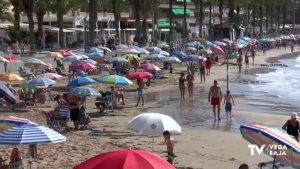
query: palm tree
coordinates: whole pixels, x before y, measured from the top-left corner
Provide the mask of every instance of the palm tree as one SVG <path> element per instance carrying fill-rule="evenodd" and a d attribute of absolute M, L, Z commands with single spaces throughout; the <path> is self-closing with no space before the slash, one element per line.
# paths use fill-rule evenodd
<path fill-rule="evenodd" d="M 223 12 L 224 4 L 224 0 L 218 0 L 219 12 L 220 27 L 221 29 L 221 36 L 223 39 Z"/>
<path fill-rule="evenodd" d="M 90 0 L 88 1 L 89 15 L 89 46 L 93 46 L 95 45 L 95 41 L 96 33 L 95 31 L 98 18 L 97 20 L 97 8 L 98 4 L 97 0 Z"/>
<path fill-rule="evenodd" d="M 121 17 L 121 12 L 128 8 L 129 4 L 128 5 L 128 1 L 118 0 L 111 0 L 113 14 L 114 14 L 114 25 L 116 33 L 116 37 L 119 41 L 122 39 L 119 39 L 120 35 L 119 34 L 119 24 Z M 106 6 L 108 6 L 108 3 L 110 0 L 108 0 Z M 105 3 L 101 4 L 104 5 L 105 5 Z"/>
<path fill-rule="evenodd" d="M 14 14 L 14 27 L 19 30 L 20 28 L 20 15 L 22 6 L 22 2 L 19 0 L 10 0 L 11 5 L 12 3 Z"/>
<path fill-rule="evenodd" d="M 140 19 L 140 12 L 141 4 L 141 0 L 132 0 L 130 1 L 133 8 L 135 21 L 136 29 L 134 41 L 135 39 L 135 43 L 136 42 L 140 43 L 141 41 L 140 34 L 141 30 Z"/>
<path fill-rule="evenodd" d="M 170 32 L 169 33 L 170 41 L 173 41 L 173 30 L 174 32 L 173 25 L 173 13 L 172 8 L 173 10 L 173 4 L 172 0 L 169 0 L 169 22 Z"/>
<path fill-rule="evenodd" d="M 30 50 L 34 50 L 34 23 L 33 16 L 34 4 L 34 0 L 24 0 L 22 1 L 23 3 L 24 11 L 26 12 L 28 20 L 29 26 L 29 40 Z"/>
<path fill-rule="evenodd" d="M 209 8 L 209 40 L 212 40 L 212 28 L 213 30 L 212 23 L 212 10 L 213 6 L 217 4 L 217 0 L 209 0 L 207 1 L 207 5 Z"/>
<path fill-rule="evenodd" d="M 259 4 L 259 18 L 260 18 L 259 22 L 259 26 L 260 34 L 264 33 L 263 32 L 263 6 L 262 1 L 259 1 L 258 6 Z"/>
<path fill-rule="evenodd" d="M 186 13 L 187 8 L 187 4 L 186 0 L 183 0 L 184 2 L 183 1 L 184 5 L 184 11 L 183 26 L 183 38 L 187 38 L 188 37 L 187 24 L 187 11 Z"/>
<path fill-rule="evenodd" d="M 36 17 L 38 25 L 38 33 L 37 31 L 38 36 L 38 40 L 42 41 L 43 37 L 44 37 L 43 34 L 43 22 L 44 14 L 45 16 L 46 12 L 50 10 L 48 7 L 49 7 L 49 1 L 47 0 L 38 0 L 35 5 L 35 9 Z M 42 45 L 43 47 L 43 44 Z"/>
<path fill-rule="evenodd" d="M 202 39 L 203 35 L 203 25 L 204 15 L 204 11 L 203 13 L 204 9 L 203 11 L 204 5 L 203 0 L 198 0 L 200 1 L 199 4 L 199 37 L 201 37 Z"/>

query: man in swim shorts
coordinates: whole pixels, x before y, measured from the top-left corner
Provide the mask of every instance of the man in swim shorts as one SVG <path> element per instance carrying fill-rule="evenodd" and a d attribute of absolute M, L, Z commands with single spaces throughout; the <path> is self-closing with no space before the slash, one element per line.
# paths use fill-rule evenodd
<path fill-rule="evenodd" d="M 232 103 L 234 106 L 234 100 L 232 95 L 231 95 L 229 90 L 228 90 L 226 95 L 224 97 L 224 101 L 223 105 L 225 105 L 226 116 L 228 120 L 228 116 L 231 120 Z"/>
<path fill-rule="evenodd" d="M 221 89 L 218 85 L 218 84 L 216 80 L 214 80 L 214 85 L 212 86 L 211 87 L 209 91 L 208 97 L 208 101 L 212 103 L 211 104 L 213 107 L 214 116 L 214 120 L 215 122 L 218 117 L 219 122 L 220 120 L 220 104 L 222 101 L 222 96 Z M 216 116 L 216 108 L 217 106 L 218 115 L 216 119 Z"/>

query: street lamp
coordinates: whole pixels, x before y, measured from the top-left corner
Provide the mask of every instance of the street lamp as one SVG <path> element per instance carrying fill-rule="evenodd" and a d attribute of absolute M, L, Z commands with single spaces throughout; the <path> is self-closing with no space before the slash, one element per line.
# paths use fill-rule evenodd
<path fill-rule="evenodd" d="M 87 17 L 84 17 L 84 42 L 85 52 L 87 52 L 88 47 L 88 43 L 87 40 L 88 42 L 87 33 Z"/>

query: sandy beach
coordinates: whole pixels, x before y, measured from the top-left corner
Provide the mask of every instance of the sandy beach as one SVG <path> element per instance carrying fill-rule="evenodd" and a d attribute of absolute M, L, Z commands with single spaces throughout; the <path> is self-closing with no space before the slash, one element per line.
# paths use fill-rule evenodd
<path fill-rule="evenodd" d="M 186 69 L 186 65 L 179 65 L 174 68 L 175 73 L 171 75 L 168 71 L 164 71 L 165 79 L 156 80 L 146 89 L 145 106 L 136 107 L 136 92 L 127 92 L 126 95 L 127 104 L 124 106 L 118 105 L 118 108 L 113 112 L 108 111 L 102 114 L 98 114 L 94 102 L 95 98 L 88 98 L 87 111 L 92 118 L 92 129 L 75 131 L 64 133 L 67 138 L 66 142 L 56 144 L 38 145 L 38 159 L 33 160 L 32 165 L 32 169 L 43 169 L 47 168 L 66 169 L 70 169 L 74 166 L 100 153 L 118 148 L 139 148 L 151 151 L 153 143 L 154 151 L 166 159 L 166 147 L 163 143 L 163 137 L 156 137 L 153 142 L 151 137 L 143 136 L 138 133 L 127 129 L 127 122 L 133 117 L 143 112 L 156 112 L 169 115 L 178 121 L 183 128 L 182 134 L 173 136 L 176 139 L 175 148 L 176 155 L 175 162 L 177 168 L 212 169 L 235 169 L 242 163 L 247 163 L 250 168 L 257 168 L 257 163 L 271 161 L 272 158 L 264 154 L 257 156 L 251 156 L 247 141 L 243 139 L 239 131 L 239 124 L 245 124 L 254 123 L 279 127 L 289 118 L 289 112 L 285 115 L 265 113 L 260 112 L 251 106 L 244 96 L 240 95 L 235 95 L 235 91 L 245 82 L 245 79 L 254 79 L 255 75 L 259 73 L 267 73 L 275 69 L 271 67 L 263 67 L 258 65 L 264 64 L 277 63 L 279 59 L 295 58 L 300 50 L 296 46 L 294 56 L 291 54 L 289 49 L 274 49 L 267 51 L 266 56 L 259 52 L 255 59 L 255 65 L 250 64 L 250 69 L 247 75 L 243 79 L 240 74 L 245 75 L 244 68 L 241 74 L 238 73 L 238 66 L 229 65 L 230 88 L 235 99 L 236 104 L 233 108 L 233 118 L 231 122 L 226 120 L 224 107 L 221 108 L 221 122 L 217 123 L 213 123 L 213 117 L 212 108 L 207 100 L 208 91 L 214 80 L 218 80 L 224 94 L 226 90 L 226 65 L 222 65 L 223 60 L 220 57 L 219 64 L 214 65 L 211 71 L 211 75 L 206 77 L 206 83 L 201 85 L 198 71 L 195 76 L 194 92 L 195 94 L 193 98 L 188 98 L 184 101 L 180 101 L 180 95 L 178 87 L 178 82 L 179 72 Z M 50 110 L 55 104 L 55 102 L 49 102 L 45 105 L 36 107 L 26 112 L 1 112 L 0 117 L 10 116 L 11 115 L 26 118 L 46 126 L 46 121 L 44 115 L 40 112 L 43 110 Z M 28 146 L 19 146 L 22 154 L 24 165 L 28 166 L 29 157 L 28 153 Z M 13 146 L 0 146 L 0 154 L 8 154 L 12 151 Z M 96 84 L 91 86 L 108 90 L 109 85 Z M 56 86 L 61 87 L 67 83 L 63 81 Z M 130 86 L 125 89 L 136 89 L 136 86 Z M 246 83 L 256 83 L 250 80 Z M 69 126 L 73 125 L 70 121 Z"/>

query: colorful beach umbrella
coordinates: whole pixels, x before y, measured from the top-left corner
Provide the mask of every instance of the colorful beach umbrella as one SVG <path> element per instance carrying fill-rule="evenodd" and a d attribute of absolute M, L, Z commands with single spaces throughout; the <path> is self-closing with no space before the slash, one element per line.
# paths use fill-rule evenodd
<path fill-rule="evenodd" d="M 102 50 L 106 50 L 108 52 L 112 52 L 111 49 L 108 48 L 103 46 L 99 46 L 98 48 Z"/>
<path fill-rule="evenodd" d="M 169 56 L 171 55 L 167 52 L 162 50 L 158 51 L 153 51 L 152 54 L 160 54 L 165 56 Z"/>
<path fill-rule="evenodd" d="M 141 54 L 146 54 L 147 55 L 151 53 L 145 49 L 135 46 L 131 46 L 130 48 L 132 48 L 136 50 Z"/>
<path fill-rule="evenodd" d="M 139 60 L 140 59 L 137 55 L 133 54 L 125 54 L 121 56 L 129 61 L 135 60 Z"/>
<path fill-rule="evenodd" d="M 20 61 L 16 56 L 12 55 L 7 55 L 3 57 L 8 60 L 10 62 L 20 62 Z"/>
<path fill-rule="evenodd" d="M 117 53 L 132 54 L 137 54 L 141 53 L 137 50 L 132 48 L 120 48 L 122 49 L 117 49 L 116 51 Z"/>
<path fill-rule="evenodd" d="M 97 82 L 93 79 L 89 77 L 77 77 L 79 78 L 74 79 L 67 84 L 67 87 L 75 87 L 87 85 L 90 84 L 95 83 Z"/>
<path fill-rule="evenodd" d="M 23 78 L 16 74 L 12 73 L 3 73 L 5 74 L 0 74 L 0 81 L 20 81 L 25 80 Z"/>
<path fill-rule="evenodd" d="M 128 62 L 128 60 L 122 57 L 113 57 L 109 59 L 111 62 Z"/>
<path fill-rule="evenodd" d="M 0 57 L 0 62 L 10 62 L 10 61 L 3 57 Z"/>
<path fill-rule="evenodd" d="M 30 58 L 24 61 L 24 66 L 26 67 L 38 69 L 44 69 L 48 67 L 49 67 L 49 65 L 39 59 L 35 58 Z"/>
<path fill-rule="evenodd" d="M 183 59 L 186 61 L 193 62 L 198 62 L 204 59 L 202 58 L 204 57 L 202 57 L 198 55 L 189 55 Z"/>
<path fill-rule="evenodd" d="M 47 127 L 35 124 L 23 124 L 25 125 L 17 126 L 13 127 L 6 130 L 4 132 L 0 133 L 0 145 L 24 145 L 28 144 L 30 145 L 35 144 L 39 144 L 56 143 L 66 141 L 66 137 L 57 132 L 52 129 L 48 128 Z"/>
<path fill-rule="evenodd" d="M 144 63 L 146 64 L 142 64 L 137 68 L 142 69 L 143 69 L 147 71 L 161 71 L 161 69 L 157 66 L 153 64 L 149 63 Z"/>
<path fill-rule="evenodd" d="M 37 124 L 27 119 L 15 117 L 14 116 L 10 116 L 8 117 L 0 118 L 0 132 L 2 132 L 12 127 L 19 126 L 26 124 Z"/>
<path fill-rule="evenodd" d="M 25 84 L 25 87 L 30 88 L 47 88 L 47 87 L 55 85 L 55 81 L 52 80 L 48 78 L 35 78 L 29 81 Z"/>
<path fill-rule="evenodd" d="M 68 56 L 63 59 L 64 62 L 73 62 L 77 61 L 81 59 L 84 59 L 85 58 L 84 55 L 70 55 L 72 56 Z"/>
<path fill-rule="evenodd" d="M 47 57 L 52 58 L 61 58 L 65 57 L 61 54 L 57 52 L 52 52 L 48 54 L 47 53 Z"/>
<path fill-rule="evenodd" d="M 194 47 L 186 47 L 186 50 L 191 51 L 196 51 L 198 50 Z"/>
<path fill-rule="evenodd" d="M 101 94 L 95 89 L 90 87 L 82 86 L 81 87 L 77 87 L 73 89 L 70 93 L 77 96 L 82 96 L 86 97 L 89 96 L 101 96 Z"/>
<path fill-rule="evenodd" d="M 286 165 L 290 165 L 294 168 L 299 168 L 300 166 L 300 145 L 296 140 L 286 133 L 278 129 L 274 128 L 267 127 L 259 125 L 252 124 L 250 125 L 241 125 L 240 127 L 240 131 L 244 139 L 245 139 L 251 143 L 257 145 L 260 149 L 263 145 L 264 152 L 269 155 L 274 157 L 277 161 Z M 271 155 L 275 152 L 281 153 L 281 155 L 275 156 Z M 278 149 L 277 145 L 278 146 L 285 147 L 282 149 Z"/>
<path fill-rule="evenodd" d="M 172 133 L 175 134 L 180 134 L 181 132 L 181 128 L 179 124 L 172 118 L 169 116 L 163 114 L 157 113 L 144 113 L 136 116 L 128 122 L 128 128 L 139 132 L 142 134 L 154 136 L 158 136 L 162 135 L 163 132 L 167 130 Z"/>
<path fill-rule="evenodd" d="M 81 59 L 77 61 L 74 62 L 85 62 L 90 63 L 94 65 L 97 65 L 97 62 L 95 60 L 91 59 L 87 59 L 83 58 L 85 59 Z"/>
<path fill-rule="evenodd" d="M 103 153 L 92 158 L 74 167 L 73 169 L 175 169 L 175 167 L 159 156 L 153 153 L 144 150 L 126 149 L 118 149 L 112 151 Z"/>
<path fill-rule="evenodd" d="M 55 73 L 46 73 L 38 75 L 37 74 L 36 78 L 48 78 L 54 80 L 59 80 L 63 79 L 63 76 L 60 75 Z"/>
<path fill-rule="evenodd" d="M 177 57 L 171 56 L 172 57 L 168 57 L 164 59 L 162 59 L 163 62 L 174 63 L 181 63 L 181 62 Z"/>
<path fill-rule="evenodd" d="M 108 84 L 124 85 L 132 85 L 133 83 L 133 82 L 126 78 L 122 76 L 116 75 L 107 75 L 94 79 L 98 82 Z"/>
<path fill-rule="evenodd" d="M 166 56 L 159 54 L 152 54 L 150 55 L 145 57 L 145 59 L 150 60 L 160 60 L 166 58 Z"/>
<path fill-rule="evenodd" d="M 214 53 L 212 54 L 219 55 L 225 55 L 226 54 L 223 49 L 222 49 L 218 46 L 214 45 L 210 50 Z"/>
<path fill-rule="evenodd" d="M 210 55 L 214 53 L 209 49 L 203 49 L 199 51 L 199 53 L 205 55 Z"/>
<path fill-rule="evenodd" d="M 5 83 L 0 83 L 0 97 L 4 98 L 5 100 L 6 101 L 11 104 L 15 104 L 16 103 L 16 99 L 14 95 L 11 90 L 7 87 Z"/>
<path fill-rule="evenodd" d="M 128 79 L 133 80 L 139 80 L 151 78 L 154 76 L 150 73 L 146 72 L 140 72 L 136 71 L 138 72 L 133 72 L 128 75 Z"/>
<path fill-rule="evenodd" d="M 86 62 L 78 62 L 74 63 L 70 66 L 71 70 L 79 70 L 77 69 L 87 71 L 93 69 L 97 68 L 96 67 L 96 66 L 90 63 Z"/>
<path fill-rule="evenodd" d="M 60 50 L 57 51 L 57 52 L 64 56 L 68 56 L 75 55 L 74 53 L 68 50 L 62 49 Z"/>

